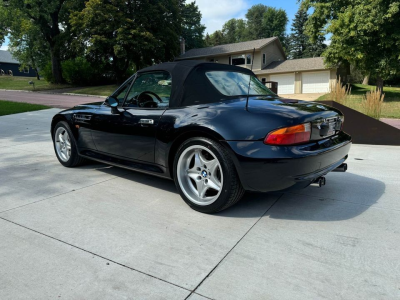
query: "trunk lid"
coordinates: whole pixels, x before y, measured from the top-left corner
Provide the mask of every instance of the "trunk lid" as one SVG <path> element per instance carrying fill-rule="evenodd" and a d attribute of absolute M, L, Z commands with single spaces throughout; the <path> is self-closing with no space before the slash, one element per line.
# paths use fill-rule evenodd
<path fill-rule="evenodd" d="M 318 103 L 308 101 L 304 101 L 274 97 L 266 97 L 250 97 L 248 104 L 248 111 L 255 114 L 264 114 L 270 118 L 279 117 L 286 117 L 288 120 L 289 126 L 310 122 L 311 124 L 311 140 L 319 140 L 336 134 L 341 130 L 343 119 L 343 114 L 338 110 L 332 107 Z"/>

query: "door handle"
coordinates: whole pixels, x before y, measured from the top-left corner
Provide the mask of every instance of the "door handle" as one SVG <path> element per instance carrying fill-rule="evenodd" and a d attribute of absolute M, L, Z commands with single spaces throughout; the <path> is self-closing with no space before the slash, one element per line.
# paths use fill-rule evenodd
<path fill-rule="evenodd" d="M 139 122 L 140 124 L 147 125 L 152 125 L 154 124 L 154 120 L 152 119 L 140 119 Z"/>

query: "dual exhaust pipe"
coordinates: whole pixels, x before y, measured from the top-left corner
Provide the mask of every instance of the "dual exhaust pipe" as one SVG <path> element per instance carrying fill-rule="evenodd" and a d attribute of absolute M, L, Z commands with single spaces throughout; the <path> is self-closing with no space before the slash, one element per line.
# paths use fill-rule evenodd
<path fill-rule="evenodd" d="M 317 178 L 311 183 L 320 187 L 324 186 L 326 183 L 326 178 L 323 176 Z M 331 171 L 333 172 L 346 172 L 347 170 L 347 163 L 344 163 L 342 164 L 335 169 Z"/>

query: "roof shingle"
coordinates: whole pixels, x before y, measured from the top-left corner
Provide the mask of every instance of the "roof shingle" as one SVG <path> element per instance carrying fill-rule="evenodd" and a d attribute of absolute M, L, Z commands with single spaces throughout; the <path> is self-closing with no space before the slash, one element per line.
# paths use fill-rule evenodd
<path fill-rule="evenodd" d="M 5 63 L 20 64 L 18 63 L 20 62 L 13 58 L 12 54 L 8 51 L 2 50 L 0 50 L 0 63 Z"/>
<path fill-rule="evenodd" d="M 277 73 L 294 72 L 298 71 L 317 70 L 328 69 L 325 65 L 322 57 L 313 57 L 315 58 L 292 59 L 287 60 L 283 61 L 275 61 L 271 63 L 263 69 L 253 73 L 260 74 Z"/>
<path fill-rule="evenodd" d="M 243 51 L 247 51 L 255 49 L 259 49 L 268 44 L 278 39 L 277 37 L 268 38 L 237 43 L 222 45 L 211 47 L 192 49 L 181 55 L 176 60 L 185 59 L 199 57 L 203 57 L 207 56 L 223 54 L 232 53 Z"/>

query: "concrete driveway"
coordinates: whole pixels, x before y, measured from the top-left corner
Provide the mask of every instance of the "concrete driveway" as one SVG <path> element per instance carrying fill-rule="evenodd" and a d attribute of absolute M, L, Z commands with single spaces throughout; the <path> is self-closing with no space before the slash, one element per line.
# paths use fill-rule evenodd
<path fill-rule="evenodd" d="M 328 174 L 325 188 L 310 187 L 295 193 L 275 194 L 248 193 L 239 204 L 217 215 L 205 215 L 191 210 L 181 199 L 171 181 L 99 164 L 90 164 L 74 169 L 63 168 L 54 156 L 49 130 L 51 117 L 59 110 L 48 110 L 0 117 L 0 299 L 226 299 L 400 299 L 400 149 L 395 147 L 354 145 L 349 156 L 349 172 Z"/>

